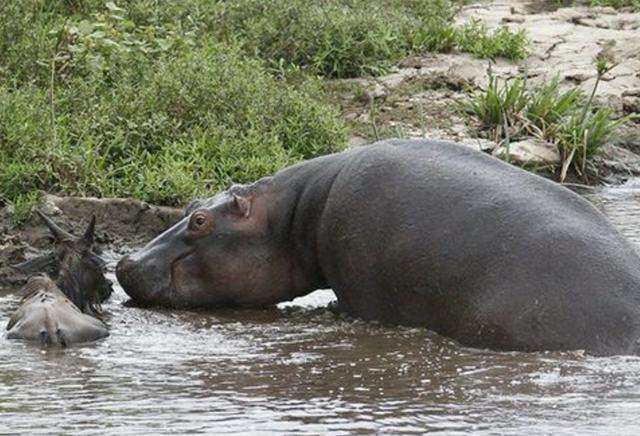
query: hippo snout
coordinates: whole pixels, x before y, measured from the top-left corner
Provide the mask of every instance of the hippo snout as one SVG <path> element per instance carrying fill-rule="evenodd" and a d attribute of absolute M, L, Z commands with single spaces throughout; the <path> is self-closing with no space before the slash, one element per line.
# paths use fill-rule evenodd
<path fill-rule="evenodd" d="M 139 262 L 132 260 L 130 256 L 124 256 L 118 263 L 116 267 L 116 276 L 119 282 L 127 294 L 134 300 L 144 302 L 149 299 L 149 293 L 145 283 L 143 272 L 141 270 Z"/>
<path fill-rule="evenodd" d="M 162 300 L 166 299 L 171 293 L 171 267 L 169 262 L 165 262 L 161 257 L 150 255 L 142 252 L 131 255 L 124 256 L 118 263 L 116 269 L 116 277 L 126 293 L 134 300 L 141 303 L 150 304 L 158 303 Z"/>

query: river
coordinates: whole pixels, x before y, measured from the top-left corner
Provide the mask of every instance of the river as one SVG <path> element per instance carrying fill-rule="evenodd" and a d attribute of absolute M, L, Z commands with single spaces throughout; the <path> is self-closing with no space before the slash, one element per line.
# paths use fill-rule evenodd
<path fill-rule="evenodd" d="M 386 327 L 342 318 L 324 308 L 334 297 L 331 291 L 320 291 L 269 310 L 226 310 L 213 313 L 154 310 L 122 306 L 128 298 L 120 287 L 106 306 L 111 337 L 97 343 L 56 350 L 0 338 L 0 434 L 36 433 L 123 434 L 241 433 L 246 434 L 361 434 L 370 433 L 403 434 L 438 431 L 450 434 L 637 434 L 640 428 L 640 358 L 626 356 L 595 358 L 576 353 L 502 353 L 464 348 L 423 329 Z M 640 180 L 620 186 L 600 189 L 589 196 L 635 244 L 640 243 Z M 0 294 L 0 320 L 3 324 L 18 304 L 19 296 L 13 292 Z"/>

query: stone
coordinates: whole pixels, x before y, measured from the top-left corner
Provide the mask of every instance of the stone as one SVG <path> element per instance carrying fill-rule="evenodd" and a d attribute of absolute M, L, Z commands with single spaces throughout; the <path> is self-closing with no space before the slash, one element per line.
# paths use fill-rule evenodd
<path fill-rule="evenodd" d="M 367 90 L 366 93 L 368 98 L 371 99 L 376 99 L 385 98 L 388 94 L 386 87 L 378 83 L 376 83 L 372 88 Z"/>
<path fill-rule="evenodd" d="M 496 148 L 497 144 L 493 141 L 485 139 L 479 138 L 464 138 L 461 140 L 461 144 L 474 150 L 486 152 L 490 152 Z"/>
<path fill-rule="evenodd" d="M 504 23 L 523 23 L 525 22 L 525 18 L 521 16 L 505 16 L 507 17 L 503 17 L 501 21 Z"/>
<path fill-rule="evenodd" d="M 626 114 L 640 114 L 640 97 L 624 97 L 622 102 L 623 104 L 623 112 Z"/>
<path fill-rule="evenodd" d="M 510 159 L 521 164 L 558 164 L 560 161 L 560 155 L 556 145 L 548 142 L 533 138 L 510 143 L 509 147 L 509 155 Z M 494 150 L 493 155 L 506 160 L 507 147 L 501 146 Z"/>
<path fill-rule="evenodd" d="M 622 92 L 622 96 L 625 97 L 640 97 L 640 87 L 636 88 L 627 89 Z"/>
<path fill-rule="evenodd" d="M 348 140 L 348 147 L 356 147 L 366 145 L 372 142 L 366 138 L 360 136 L 354 135 L 355 136 L 351 136 Z"/>
<path fill-rule="evenodd" d="M 581 83 L 595 76 L 595 69 L 588 70 L 580 69 L 570 69 L 565 72 L 564 76 L 565 80 L 575 81 L 573 82 Z"/>
<path fill-rule="evenodd" d="M 606 144 L 601 148 L 596 161 L 599 165 L 600 171 L 608 174 L 608 179 L 619 182 L 631 176 L 636 176 L 640 175 L 640 156 L 637 154 L 625 148 L 610 144 Z"/>

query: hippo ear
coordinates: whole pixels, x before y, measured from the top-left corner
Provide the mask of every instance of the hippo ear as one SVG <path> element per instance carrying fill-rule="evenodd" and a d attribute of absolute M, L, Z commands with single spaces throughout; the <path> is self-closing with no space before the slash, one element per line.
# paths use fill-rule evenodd
<path fill-rule="evenodd" d="M 244 197 L 233 194 L 233 207 L 236 213 L 241 216 L 246 218 L 250 216 L 251 212 L 251 207 L 252 203 L 250 197 Z"/>
<path fill-rule="evenodd" d="M 94 241 L 95 231 L 95 227 L 96 219 L 95 215 L 92 215 L 92 217 L 86 230 L 83 236 L 82 241 L 88 245 L 92 245 Z"/>
<path fill-rule="evenodd" d="M 204 203 L 203 201 L 199 199 L 195 199 L 188 204 L 184 210 L 183 217 L 189 216 L 192 212 L 200 208 L 201 208 Z"/>
<path fill-rule="evenodd" d="M 49 229 L 52 234 L 57 242 L 61 242 L 61 241 L 73 239 L 72 235 L 62 229 L 43 213 L 39 210 L 36 210 L 37 213 L 41 218 Z"/>

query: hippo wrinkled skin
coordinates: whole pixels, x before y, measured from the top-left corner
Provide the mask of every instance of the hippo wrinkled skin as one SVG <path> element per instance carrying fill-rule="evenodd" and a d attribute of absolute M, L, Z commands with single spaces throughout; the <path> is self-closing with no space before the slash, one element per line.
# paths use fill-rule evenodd
<path fill-rule="evenodd" d="M 637 353 L 640 330 L 640 257 L 595 207 L 575 193 L 555 183 L 512 166 L 490 156 L 453 143 L 418 140 L 389 140 L 300 163 L 247 186 L 235 186 L 205 201 L 196 201 L 186 208 L 185 217 L 138 252 L 119 261 L 116 275 L 130 297 L 143 303 L 173 306 L 209 307 L 222 305 L 261 306 L 293 299 L 320 288 L 333 288 L 340 308 L 355 317 L 395 324 L 426 327 L 467 346 L 505 350 L 564 350 L 581 349 L 596 355 Z"/>
<path fill-rule="evenodd" d="M 26 272 L 50 267 L 58 273 L 56 283 L 45 274 L 31 277 L 23 289 L 24 297 L 21 305 L 11 317 L 7 326 L 7 338 L 39 342 L 45 345 L 66 346 L 75 343 L 94 341 L 108 336 L 108 331 L 104 323 L 96 317 L 99 313 L 99 304 L 108 298 L 112 292 L 111 283 L 104 276 L 104 263 L 92 250 L 94 240 L 95 218 L 94 216 L 83 236 L 78 238 L 64 231 L 42 213 L 38 212 L 50 230 L 54 238 L 56 248 L 54 252 L 26 262 L 15 267 Z"/>

